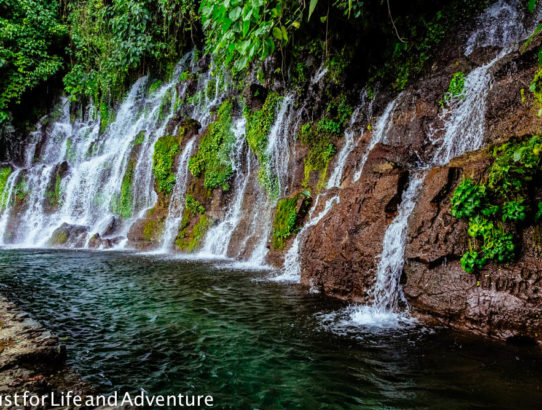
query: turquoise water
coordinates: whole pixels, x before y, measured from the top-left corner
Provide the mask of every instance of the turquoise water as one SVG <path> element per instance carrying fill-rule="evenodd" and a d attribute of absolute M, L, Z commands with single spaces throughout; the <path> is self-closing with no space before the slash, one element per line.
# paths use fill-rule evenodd
<path fill-rule="evenodd" d="M 386 331 L 363 328 L 340 334 L 322 327 L 320 315 L 343 309 L 345 303 L 308 292 L 299 286 L 262 281 L 270 273 L 238 270 L 208 263 L 136 255 L 128 253 L 36 250 L 2 250 L 0 254 L 0 291 L 65 340 L 69 362 L 102 393 L 146 390 L 149 394 L 212 394 L 217 408 L 265 409 L 316 408 L 336 409 L 345 408 L 536 408 L 542 401 L 542 356 L 537 348 L 514 347 L 448 331 L 420 326 L 405 330 Z"/>

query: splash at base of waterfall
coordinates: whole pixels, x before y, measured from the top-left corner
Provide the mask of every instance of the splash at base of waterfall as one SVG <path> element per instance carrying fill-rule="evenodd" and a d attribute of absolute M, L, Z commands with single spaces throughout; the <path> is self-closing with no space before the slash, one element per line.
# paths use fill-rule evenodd
<path fill-rule="evenodd" d="M 393 312 L 368 306 L 350 306 L 341 310 L 328 313 L 317 313 L 316 317 L 320 323 L 321 327 L 336 334 L 346 335 L 347 334 L 359 334 L 360 328 L 372 333 L 378 333 L 379 331 L 402 330 L 413 328 L 418 326 L 419 322 L 407 313 L 401 312 Z"/>

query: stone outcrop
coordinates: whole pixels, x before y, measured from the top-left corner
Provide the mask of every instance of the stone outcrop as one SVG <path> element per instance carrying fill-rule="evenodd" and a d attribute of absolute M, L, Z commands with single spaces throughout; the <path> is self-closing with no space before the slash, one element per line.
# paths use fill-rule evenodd
<path fill-rule="evenodd" d="M 411 216 L 405 256 L 404 279 L 403 287 L 405 295 L 417 313 L 435 318 L 439 321 L 457 328 L 502 339 L 530 341 L 542 341 L 542 321 L 539 315 L 542 302 L 542 254 L 540 226 L 526 227 L 522 233 L 521 255 L 518 261 L 509 265 L 489 265 L 477 274 L 467 274 L 458 261 L 468 249 L 467 223 L 450 216 L 450 199 L 456 186 L 464 175 L 483 178 L 488 162 L 488 154 L 483 150 L 453 161 L 448 167 L 433 169 L 427 176 L 416 208 Z"/>
<path fill-rule="evenodd" d="M 66 354 L 66 348 L 60 343 L 58 338 L 45 329 L 37 322 L 33 320 L 26 314 L 21 312 L 1 295 L 0 298 L 0 394 L 21 394 L 28 390 L 31 394 L 40 395 L 72 391 L 76 394 L 92 393 L 92 388 L 86 383 L 72 370 L 65 364 Z M 16 407 L 1 407 L 7 409 Z"/>

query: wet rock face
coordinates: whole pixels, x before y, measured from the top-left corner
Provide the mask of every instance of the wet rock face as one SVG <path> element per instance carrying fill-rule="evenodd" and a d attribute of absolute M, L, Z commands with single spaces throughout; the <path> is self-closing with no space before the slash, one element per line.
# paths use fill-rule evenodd
<path fill-rule="evenodd" d="M 69 223 L 63 223 L 59 228 L 55 229 L 49 241 L 49 245 L 53 247 L 66 247 L 79 248 L 84 247 L 86 240 L 87 235 L 89 231 L 89 227 L 85 226 L 68 224 Z"/>
<path fill-rule="evenodd" d="M 340 191 L 340 201 L 313 229 L 309 230 L 303 247 L 302 260 L 302 282 L 318 289 L 324 293 L 360 301 L 367 301 L 368 292 L 374 281 L 378 257 L 382 250 L 382 241 L 387 227 L 395 215 L 403 191 L 408 179 L 408 174 L 404 169 L 398 168 L 391 159 L 398 156 L 398 152 L 380 144 L 373 151 L 366 162 L 363 175 L 357 183 Z M 323 205 L 329 198 L 321 196 L 319 206 Z"/>
<path fill-rule="evenodd" d="M 542 252 L 536 226 L 528 228 L 523 232 L 522 254 L 517 262 L 511 265 L 489 265 L 477 275 L 465 273 L 458 260 L 468 249 L 467 223 L 450 216 L 450 199 L 457 185 L 465 175 L 483 176 L 488 164 L 487 154 L 482 151 L 456 160 L 448 167 L 433 169 L 427 176 L 416 208 L 411 216 L 405 256 L 404 279 L 403 290 L 411 306 L 417 313 L 430 316 L 453 327 L 501 339 L 542 341 L 542 321 L 539 316 L 542 299 L 542 271 L 540 263 Z"/>

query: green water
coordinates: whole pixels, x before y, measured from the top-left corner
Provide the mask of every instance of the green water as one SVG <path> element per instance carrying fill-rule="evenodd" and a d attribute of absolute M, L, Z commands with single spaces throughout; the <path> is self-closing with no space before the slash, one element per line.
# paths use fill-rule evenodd
<path fill-rule="evenodd" d="M 538 408 L 542 402 L 542 356 L 537 348 L 520 348 L 469 337 L 445 330 L 416 326 L 410 329 L 387 331 L 359 328 L 340 334 L 322 326 L 320 316 L 346 307 L 344 303 L 310 293 L 298 286 L 266 281 L 267 272 L 244 271 L 202 262 L 176 260 L 125 253 L 27 250 L 2 250 L 0 254 L 0 291 L 66 341 L 69 362 L 102 393 L 146 390 L 150 394 L 212 394 L 217 408 L 265 409 L 316 408 L 336 409 L 345 408 Z"/>

